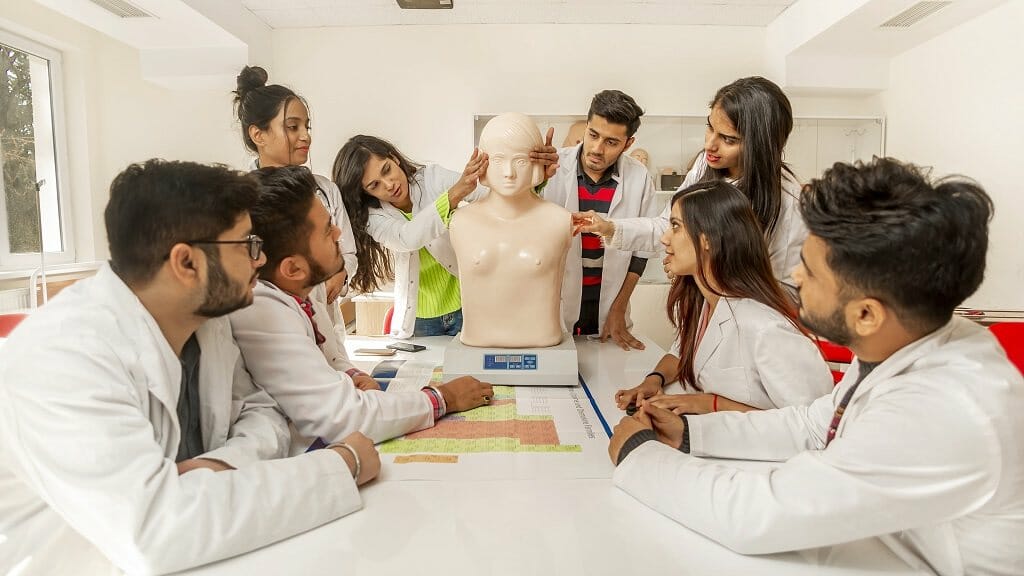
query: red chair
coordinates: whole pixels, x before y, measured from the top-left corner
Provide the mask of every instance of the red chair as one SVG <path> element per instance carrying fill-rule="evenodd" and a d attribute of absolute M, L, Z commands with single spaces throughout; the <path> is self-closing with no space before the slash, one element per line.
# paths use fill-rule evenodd
<path fill-rule="evenodd" d="M 7 338 L 17 325 L 27 317 L 27 314 L 19 313 L 10 313 L 8 314 L 0 314 L 0 337 Z"/>
<path fill-rule="evenodd" d="M 389 335 L 391 330 L 391 325 L 394 311 L 394 307 L 392 305 L 387 311 L 384 317 L 383 324 L 383 335 Z"/>
<path fill-rule="evenodd" d="M 826 362 L 838 364 L 850 364 L 853 359 L 853 354 L 851 350 L 843 346 L 819 339 L 817 343 Z M 830 370 L 833 377 L 834 383 L 838 383 L 844 376 L 843 371 L 832 369 L 830 365 Z"/>
<path fill-rule="evenodd" d="M 1010 361 L 1024 374 L 1024 323 L 1012 322 L 990 324 L 989 329 L 997 339 L 1004 349 Z"/>

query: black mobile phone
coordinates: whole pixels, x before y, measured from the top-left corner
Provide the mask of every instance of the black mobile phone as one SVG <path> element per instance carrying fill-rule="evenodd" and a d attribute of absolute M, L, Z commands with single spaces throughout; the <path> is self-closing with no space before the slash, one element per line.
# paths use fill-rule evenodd
<path fill-rule="evenodd" d="M 415 344 L 403 342 L 395 342 L 386 346 L 389 348 L 402 351 L 411 352 L 416 352 L 421 351 L 426 349 L 426 347 L 422 345 Z"/>

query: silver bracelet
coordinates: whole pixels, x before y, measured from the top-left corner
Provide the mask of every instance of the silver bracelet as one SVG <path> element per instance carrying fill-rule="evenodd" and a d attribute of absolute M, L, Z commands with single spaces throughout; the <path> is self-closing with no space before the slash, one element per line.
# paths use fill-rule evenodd
<path fill-rule="evenodd" d="M 352 475 L 354 479 L 358 479 L 361 472 L 361 461 L 356 450 L 349 445 L 343 442 L 338 442 L 329 445 L 327 448 L 332 449 L 336 447 L 342 447 L 349 451 L 355 462 L 355 466 Z"/>

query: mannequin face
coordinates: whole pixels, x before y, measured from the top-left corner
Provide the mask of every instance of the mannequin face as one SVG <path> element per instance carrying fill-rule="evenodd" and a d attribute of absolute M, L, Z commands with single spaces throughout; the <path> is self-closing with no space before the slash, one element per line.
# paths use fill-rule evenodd
<path fill-rule="evenodd" d="M 636 149 L 630 153 L 630 156 L 637 160 L 645 166 L 648 166 L 649 161 L 649 157 L 647 151 L 643 149 Z"/>
<path fill-rule="evenodd" d="M 719 105 L 715 105 L 708 117 L 705 139 L 705 154 L 709 166 L 715 169 L 727 170 L 730 177 L 735 179 L 742 176 L 742 138 L 732 122 Z"/>
<path fill-rule="evenodd" d="M 666 269 L 676 276 L 695 275 L 697 258 L 695 249 L 689 233 L 685 227 L 681 211 L 681 202 L 676 202 L 672 207 L 669 227 L 660 239 L 666 251 L 666 257 L 663 262 Z"/>
<path fill-rule="evenodd" d="M 542 165 L 531 161 L 529 155 L 534 146 L 541 143 L 540 133 L 534 122 L 523 114 L 507 113 L 492 118 L 481 133 L 479 150 L 488 154 L 488 164 L 482 183 L 491 190 L 505 197 L 526 193 L 543 180 L 544 173 Z"/>
<path fill-rule="evenodd" d="M 491 190 L 503 196 L 511 196 L 528 192 L 543 179 L 543 171 L 540 165 L 531 161 L 529 157 L 530 147 L 518 146 L 511 142 L 491 142 L 486 151 L 490 159 L 483 183 Z"/>
<path fill-rule="evenodd" d="M 363 170 L 362 183 L 363 188 L 366 193 L 384 202 L 399 206 L 406 204 L 409 198 L 408 179 L 397 160 L 371 155 Z"/>
<path fill-rule="evenodd" d="M 578 121 L 571 125 L 563 142 L 563 147 L 574 146 L 582 142 L 587 124 L 585 121 Z"/>
<path fill-rule="evenodd" d="M 307 163 L 311 140 L 310 123 L 306 106 L 300 100 L 292 98 L 270 122 L 267 131 L 260 130 L 255 126 L 250 126 L 250 135 L 257 147 L 261 167 L 299 165 Z"/>

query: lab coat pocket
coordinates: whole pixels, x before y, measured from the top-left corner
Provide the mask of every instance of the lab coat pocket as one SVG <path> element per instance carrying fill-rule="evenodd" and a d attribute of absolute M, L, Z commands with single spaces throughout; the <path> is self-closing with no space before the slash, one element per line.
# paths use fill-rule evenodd
<path fill-rule="evenodd" d="M 747 368 L 740 366 L 726 368 L 705 367 L 701 372 L 700 379 L 703 388 L 706 393 L 713 393 L 741 403 L 747 404 L 751 401 L 750 378 Z"/>

